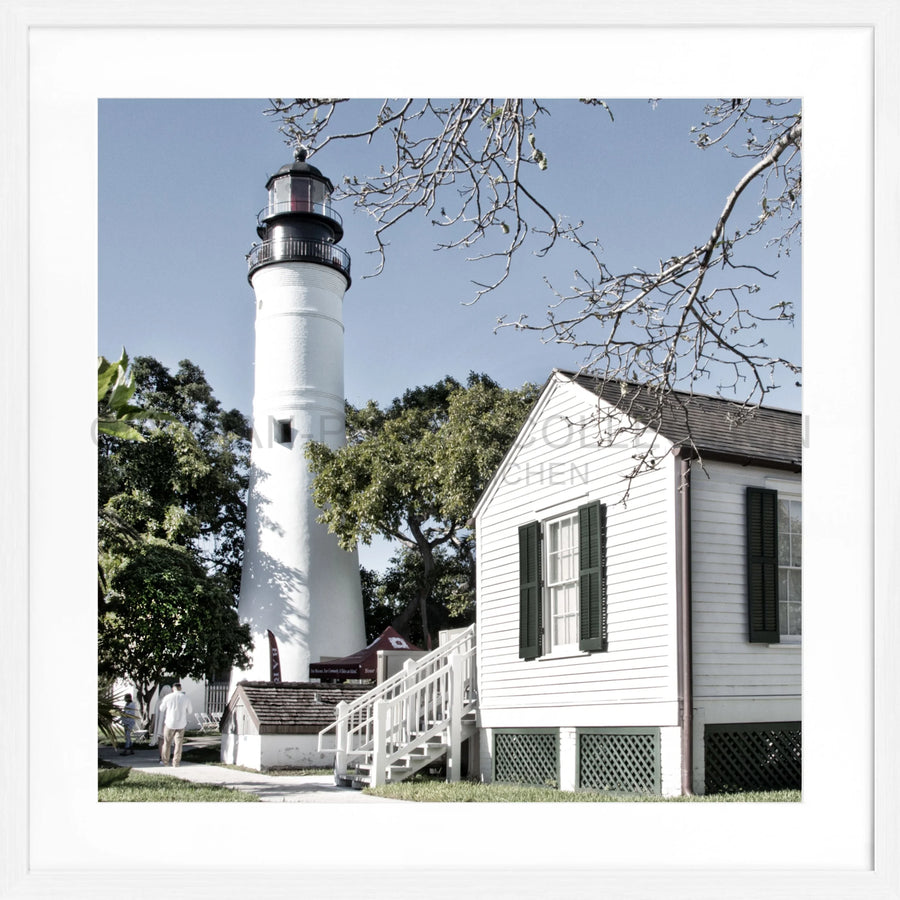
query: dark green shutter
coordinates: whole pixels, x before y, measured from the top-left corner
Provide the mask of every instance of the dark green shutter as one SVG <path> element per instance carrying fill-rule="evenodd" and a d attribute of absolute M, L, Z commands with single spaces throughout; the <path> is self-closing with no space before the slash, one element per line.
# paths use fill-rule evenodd
<path fill-rule="evenodd" d="M 606 538 L 606 506 L 600 503 L 593 503 L 579 508 L 579 555 L 580 649 L 588 651 L 606 651 L 608 647 L 607 632 Z"/>
<path fill-rule="evenodd" d="M 750 642 L 776 643 L 780 641 L 780 632 L 778 618 L 778 522 L 777 490 L 748 487 L 746 491 L 747 549 L 749 636 Z"/>
<path fill-rule="evenodd" d="M 540 522 L 533 522 L 519 528 L 520 598 L 519 657 L 526 659 L 533 659 L 541 655 L 541 631 L 542 627 Z"/>

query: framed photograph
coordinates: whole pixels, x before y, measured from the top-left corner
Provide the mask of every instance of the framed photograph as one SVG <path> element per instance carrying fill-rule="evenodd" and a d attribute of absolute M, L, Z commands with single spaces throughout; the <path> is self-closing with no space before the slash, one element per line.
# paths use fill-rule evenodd
<path fill-rule="evenodd" d="M 900 11 L 889 1 L 749 4 L 592 2 L 548 8 L 530 0 L 511 6 L 340 3 L 323 8 L 267 0 L 221 4 L 4 0 L 2 7 L 3 288 L 3 513 L 4 627 L 0 631 L 0 667 L 6 735 L 0 761 L 0 897 L 102 898 L 121 895 L 235 898 L 320 892 L 332 898 L 404 894 L 540 897 L 567 892 L 638 898 L 900 898 L 898 735 L 898 537 L 900 474 L 893 456 L 900 441 L 890 367 L 899 326 L 892 267 L 899 241 Z M 96 455 L 93 381 L 98 350 L 98 258 L 110 250 L 98 240 L 99 112 L 101 102 L 144 99 L 221 100 L 285 96 L 460 96 L 486 92 L 537 97 L 688 98 L 725 96 L 801 98 L 804 118 L 803 327 L 804 500 L 816 514 L 807 516 L 803 664 L 804 788 L 801 803 L 405 804 L 98 804 L 93 768 L 93 695 L 96 682 Z M 171 228 L 195 241 L 197 224 L 172 211 Z M 141 185 L 141 165 L 125 166 L 122 177 Z M 184 190 L 213 190 L 200 178 Z"/>

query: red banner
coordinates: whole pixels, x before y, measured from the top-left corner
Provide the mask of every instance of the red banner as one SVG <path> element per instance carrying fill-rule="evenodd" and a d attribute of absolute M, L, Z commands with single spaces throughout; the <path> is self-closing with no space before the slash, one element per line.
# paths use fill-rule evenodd
<path fill-rule="evenodd" d="M 281 683 L 281 673 L 279 653 L 276 639 L 271 630 L 267 630 L 270 652 L 270 681 L 273 683 Z"/>

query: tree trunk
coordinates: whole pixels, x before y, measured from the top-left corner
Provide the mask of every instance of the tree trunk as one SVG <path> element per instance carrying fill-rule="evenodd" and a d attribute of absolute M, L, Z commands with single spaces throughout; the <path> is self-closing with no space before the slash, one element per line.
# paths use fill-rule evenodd
<path fill-rule="evenodd" d="M 150 720 L 150 703 L 159 685 L 154 683 L 148 685 L 144 684 L 136 685 L 137 698 L 139 703 L 140 709 L 141 722 L 142 726 L 149 728 Z"/>
<path fill-rule="evenodd" d="M 421 621 L 425 649 L 432 650 L 432 637 L 429 630 L 428 617 L 428 600 L 430 596 L 432 576 L 435 568 L 432 545 L 422 532 L 419 521 L 410 519 L 407 523 L 416 543 L 416 547 L 422 559 L 422 581 L 414 598 L 410 600 L 406 608 L 394 619 L 393 628 L 409 639 L 408 627 L 413 615 L 418 607 Z"/>

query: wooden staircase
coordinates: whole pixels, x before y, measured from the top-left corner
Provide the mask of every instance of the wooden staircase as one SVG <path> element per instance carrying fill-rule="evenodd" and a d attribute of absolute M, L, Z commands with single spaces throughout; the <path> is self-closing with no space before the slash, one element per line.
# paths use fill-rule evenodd
<path fill-rule="evenodd" d="M 447 781 L 460 780 L 462 743 L 475 735 L 477 702 L 474 625 L 417 662 L 410 659 L 402 671 L 351 703 L 338 704 L 336 721 L 319 734 L 319 750 L 335 749 L 335 780 L 337 784 L 360 788 L 405 780 L 418 772 L 445 761 Z M 332 735 L 334 747 L 326 747 Z"/>
<path fill-rule="evenodd" d="M 390 765 L 386 777 L 386 782 L 400 782 L 410 777 L 420 771 L 436 765 L 444 758 L 449 747 L 447 743 L 438 738 L 433 738 L 425 744 L 416 747 Z M 357 787 L 361 787 L 372 783 L 373 779 L 372 773 L 374 768 L 374 762 L 365 762 L 357 765 L 354 777 L 341 779 L 341 783 Z M 369 760 L 374 755 L 369 755 Z"/>

